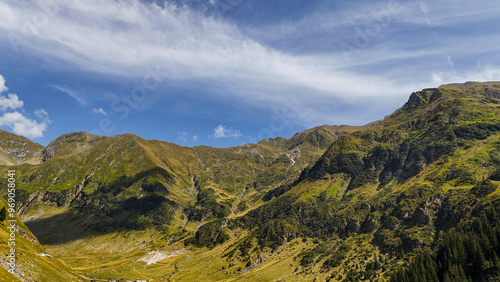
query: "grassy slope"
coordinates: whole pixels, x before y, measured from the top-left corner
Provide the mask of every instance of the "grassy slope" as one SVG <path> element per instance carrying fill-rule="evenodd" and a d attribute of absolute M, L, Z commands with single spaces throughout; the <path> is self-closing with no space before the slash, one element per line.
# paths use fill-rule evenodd
<path fill-rule="evenodd" d="M 497 198 L 498 190 L 486 195 L 473 196 L 468 192 L 474 184 L 491 176 L 498 168 L 494 163 L 498 159 L 500 134 L 492 133 L 485 139 L 467 138 L 465 145 L 456 147 L 451 154 L 439 155 L 438 159 L 425 162 L 417 174 L 406 179 L 395 178 L 382 185 L 377 180 L 347 189 L 352 177 L 344 173 L 304 179 L 281 197 L 294 197 L 295 205 L 320 204 L 323 197 L 335 205 L 331 211 L 345 217 L 344 228 L 349 228 L 349 221 L 362 225 L 368 219 L 375 219 L 375 226 L 371 231 L 353 230 L 348 237 L 340 239 L 333 234 L 328 237 L 317 240 L 307 239 L 305 244 L 301 236 L 286 243 L 274 251 L 268 248 L 259 250 L 254 239 L 248 255 L 242 255 L 239 246 L 249 238 L 253 238 L 247 230 L 232 229 L 230 240 L 212 249 L 194 249 L 182 256 L 166 259 L 157 264 L 148 266 L 142 265 L 141 273 L 150 273 L 150 277 L 163 277 L 167 273 L 177 280 L 188 279 L 239 281 L 272 281 L 278 279 L 289 281 L 312 281 L 316 278 L 322 280 L 329 278 L 340 280 L 346 278 L 349 272 L 359 275 L 357 279 L 362 278 L 366 266 L 377 259 L 383 259 L 385 267 L 376 271 L 376 277 L 381 279 L 397 266 L 411 259 L 414 253 L 410 251 L 402 256 L 387 248 L 409 248 L 415 250 L 432 247 L 437 233 L 450 227 L 433 223 L 445 220 L 431 205 L 427 213 L 431 221 L 426 224 L 416 224 L 414 219 L 416 210 L 435 195 L 444 195 L 444 200 L 437 200 L 436 205 L 446 202 L 445 209 L 454 209 L 458 213 L 465 212 L 453 206 L 468 198 L 475 197 L 478 203 L 485 204 Z M 433 137 L 431 130 L 440 120 L 447 121 L 449 113 L 455 113 L 455 126 L 495 122 L 499 121 L 498 103 L 484 96 L 484 91 L 466 89 L 465 93 L 460 93 L 447 85 L 440 89 L 442 96 L 430 99 L 434 90 L 415 94 L 412 102 L 377 126 L 368 128 L 352 137 L 340 139 L 328 151 L 334 155 L 340 150 L 358 151 L 366 158 L 373 154 L 373 149 L 382 146 L 392 148 L 399 146 L 405 140 L 420 140 Z M 322 265 L 339 251 L 338 241 L 350 246 L 336 267 L 326 268 Z M 251 272 L 243 269 L 258 258 L 267 259 Z M 312 263 L 302 265 L 302 260 L 309 251 L 319 255 L 313 256 Z M 446 193 L 451 190 L 459 191 L 458 199 Z M 390 222 L 394 219 L 400 222 L 394 229 Z M 370 136 L 383 137 L 374 142 Z M 410 164 L 413 160 L 408 155 L 404 156 Z M 450 220 L 451 226 L 462 223 Z M 471 206 L 468 213 L 479 206 Z M 234 250 L 233 256 L 227 256 Z"/>
<path fill-rule="evenodd" d="M 111 270 L 121 269 L 109 260 L 128 265 L 146 252 L 146 246 L 154 248 L 164 244 L 184 230 L 195 232 L 200 223 L 195 221 L 186 225 L 188 215 L 185 210 L 195 205 L 197 195 L 201 190 L 213 189 L 217 196 L 217 201 L 230 203 L 232 218 L 262 204 L 261 196 L 269 190 L 297 178 L 301 170 L 319 158 L 327 144 L 350 129 L 325 126 L 316 130 L 310 130 L 287 139 L 273 140 L 231 148 L 215 148 L 202 146 L 193 148 L 188 148 L 165 142 L 143 139 L 132 134 L 111 137 L 95 136 L 82 132 L 63 135 L 46 147 L 50 157 L 40 165 L 25 164 L 15 167 L 19 178 L 19 196 L 25 204 L 21 209 L 24 218 L 45 244 L 48 251 L 67 262 L 81 273 L 87 273 L 96 277 L 112 277 L 119 273 L 133 273 Z M 124 227 L 120 220 L 130 215 L 126 212 L 118 217 L 109 218 L 99 212 L 116 207 L 114 200 L 122 201 L 154 194 L 162 196 L 175 203 L 175 215 L 165 231 L 153 233 Z M 143 190 L 145 180 L 158 184 L 147 191 Z M 244 200 L 247 209 L 241 210 L 237 205 Z M 289 151 L 298 148 L 299 152 L 292 156 Z M 93 230 L 94 226 L 100 226 L 99 231 Z M 125 243 L 131 247 L 123 250 Z M 81 213 L 87 208 L 90 212 Z M 83 257 L 77 254 L 88 254 Z"/>
<path fill-rule="evenodd" d="M 332 232 L 355 237 L 366 234 L 367 238 L 356 245 L 362 251 L 361 245 L 365 244 L 384 249 L 384 252 L 393 253 L 390 249 L 408 249 L 405 259 L 411 259 L 414 250 L 433 247 L 438 233 L 451 227 L 467 223 L 485 205 L 498 199 L 499 190 L 477 195 L 469 192 L 472 187 L 498 173 L 500 166 L 500 118 L 499 83 L 475 84 L 445 86 L 414 93 L 406 105 L 374 128 L 337 140 L 314 167 L 304 173 L 301 182 L 269 205 L 275 205 L 290 198 L 298 208 L 310 202 L 314 208 L 307 208 L 322 215 L 321 209 L 326 209 L 330 215 L 325 215 L 321 222 L 333 220 L 339 227 L 330 226 Z M 366 266 L 365 258 L 354 260 L 347 255 L 340 266 L 323 270 L 332 275 L 343 274 L 341 278 L 346 278 L 345 268 L 355 263 L 361 266 L 356 279 L 362 279 L 363 266 Z M 322 260 L 316 257 L 308 267 L 312 270 L 323 264 Z M 389 158 L 380 153 L 380 148 L 387 149 Z M 388 265 L 398 265 L 404 262 L 400 258 Z M 457 134 L 449 140 L 445 138 L 452 132 Z M 333 257 L 331 251 L 324 251 L 324 255 Z M 418 215 L 418 209 L 423 209 L 425 215 Z M 312 232 L 305 229 L 296 233 L 299 237 L 301 232 Z M 371 162 L 373 156 L 377 156 L 378 162 Z M 392 168 L 398 157 L 401 162 Z M 297 216 L 288 212 L 288 218 Z M 378 270 L 377 275 L 382 275 L 384 271 Z M 357 159 L 361 168 L 357 170 Z M 498 181 L 491 182 L 498 187 Z M 260 218 L 264 222 L 270 219 Z M 274 218 L 282 216 L 278 213 Z M 311 234 L 319 234 L 317 230 Z"/>
<path fill-rule="evenodd" d="M 16 244 L 15 248 L 18 255 L 17 260 L 17 267 L 18 269 L 16 273 L 17 277 L 13 277 L 6 269 L 7 266 L 2 262 L 0 267 L 1 281 L 62 281 L 89 281 L 77 275 L 62 261 L 55 258 L 42 257 L 38 254 L 47 252 L 44 247 L 39 244 L 35 237 L 23 223 L 20 223 L 16 238 Z M 10 232 L 7 228 L 8 222 L 4 221 L 0 223 L 0 257 L 5 258 L 10 252 L 10 247 L 7 245 Z M 8 203 L 4 199 L 0 197 L 0 210 Z M 16 216 L 15 219 L 21 222 L 20 218 Z"/>
<path fill-rule="evenodd" d="M 44 148 L 42 145 L 35 143 L 24 137 L 20 136 L 1 130 L 0 131 L 0 165 L 16 165 L 20 163 L 31 163 L 36 164 L 40 163 L 41 159 L 42 151 Z"/>
<path fill-rule="evenodd" d="M 89 235 L 59 246 L 51 245 L 47 248 L 81 272 L 97 277 L 159 278 L 171 275 L 172 279 L 233 280 L 257 280 L 269 281 L 281 278 L 292 281 L 311 281 L 316 277 L 322 280 L 330 276 L 339 279 L 345 278 L 349 271 L 361 273 L 380 251 L 388 269 L 377 269 L 377 276 L 385 275 L 393 267 L 412 257 L 411 251 L 403 257 L 387 250 L 393 248 L 428 248 L 433 246 L 436 234 L 445 227 L 433 224 L 448 219 L 453 224 L 454 213 L 443 216 L 432 206 L 425 210 L 430 222 L 423 224 L 415 222 L 416 210 L 433 196 L 444 195 L 444 200 L 434 201 L 450 210 L 465 197 L 471 197 L 469 191 L 478 181 L 490 177 L 497 169 L 499 134 L 490 132 L 483 139 L 474 124 L 493 124 L 499 122 L 498 83 L 479 84 L 471 83 L 464 85 L 449 85 L 414 93 L 406 105 L 382 121 L 359 128 L 326 126 L 300 133 L 290 139 L 278 138 L 232 148 L 219 149 L 207 147 L 186 148 L 164 142 L 148 141 L 132 135 L 108 137 L 89 147 L 88 136 L 78 141 L 76 153 L 72 153 L 72 145 L 60 152 L 68 152 L 40 166 L 23 165 L 18 168 L 26 178 L 26 190 L 33 192 L 42 188 L 58 193 L 72 189 L 82 183 L 89 196 L 107 183 L 119 184 L 110 186 L 116 198 L 138 197 L 143 178 L 132 177 L 158 167 L 167 173 L 153 176 L 170 192 L 163 195 L 179 204 L 172 226 L 194 232 L 200 225 L 199 221 L 187 223 L 184 208 L 197 204 L 196 195 L 202 190 L 213 188 L 219 202 L 227 201 L 231 207 L 230 218 L 246 215 L 245 219 L 254 216 L 249 210 L 268 207 L 292 199 L 291 205 L 327 214 L 324 220 L 339 223 L 338 227 L 324 227 L 330 236 L 302 240 L 315 232 L 313 227 L 302 235 L 300 229 L 276 250 L 256 247 L 256 238 L 247 247 L 249 254 L 241 254 L 240 245 L 259 234 L 259 229 L 251 231 L 239 228 L 226 229 L 231 235 L 230 240 L 212 249 L 190 248 L 187 253 L 149 266 L 136 260 L 150 250 L 170 250 L 182 248 L 183 235 L 176 239 L 175 232 L 154 234 L 147 231 L 117 230 Z M 445 153 L 434 152 L 424 154 L 426 148 L 436 150 L 436 137 L 452 131 L 461 132 L 464 141 Z M 270 190 L 294 182 L 305 167 L 299 182 L 279 198 L 267 204 L 260 199 Z M 360 170 L 354 165 L 351 170 L 338 171 L 339 152 L 362 161 Z M 323 264 L 337 253 L 342 242 L 348 244 L 338 266 L 326 269 Z M 53 215 L 61 210 L 32 205 L 26 217 L 46 208 L 45 216 Z M 259 257 L 265 257 L 266 261 L 251 271 L 241 271 Z M 498 197 L 496 191 L 487 195 L 474 196 L 483 204 Z M 387 148 L 390 158 L 381 162 L 369 163 L 370 158 L 383 160 L 380 148 Z M 317 254 L 308 265 L 301 262 L 312 249 Z M 70 222 L 65 232 L 78 232 L 77 225 L 71 225 L 72 218 L 65 218 Z M 296 163 L 290 159 L 296 147 L 302 154 Z M 338 139 L 316 164 L 312 166 L 331 142 Z M 125 250 L 118 248 L 127 242 L 137 242 Z M 237 206 L 242 201 L 247 202 L 247 209 L 239 210 Z M 448 191 L 459 191 L 459 198 L 452 198 Z M 374 228 L 363 228 L 367 221 L 374 221 Z M 400 167 L 392 165 L 390 159 L 402 161 Z M 62 201 L 62 209 L 71 207 L 70 201 Z M 130 177 L 133 181 L 117 181 L 123 175 Z M 58 140 L 62 147 L 72 142 Z M 74 254 L 83 252 L 91 254 L 83 257 Z M 373 173 L 359 178 L 360 172 Z M 222 256 L 232 252 L 232 258 Z M 84 181 L 89 174 L 91 181 Z M 404 148 L 409 143 L 410 150 Z"/>

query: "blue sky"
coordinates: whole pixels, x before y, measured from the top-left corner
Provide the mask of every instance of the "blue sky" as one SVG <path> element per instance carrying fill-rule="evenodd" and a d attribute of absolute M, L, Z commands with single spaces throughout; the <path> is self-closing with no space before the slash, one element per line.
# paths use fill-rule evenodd
<path fill-rule="evenodd" d="M 325 124 L 345 124 L 360 125 L 382 118 L 402 105 L 413 91 L 453 82 L 500 80 L 500 3 L 496 1 L 413 1 L 391 0 L 382 1 L 256 0 L 182 0 L 160 1 L 119 0 L 111 1 L 0 0 L 0 128 L 26 137 L 45 145 L 62 134 L 77 131 L 86 131 L 97 134 L 113 135 L 131 132 L 148 139 L 164 140 L 184 145 L 232 146 L 278 136 L 288 137 L 307 128 Z"/>

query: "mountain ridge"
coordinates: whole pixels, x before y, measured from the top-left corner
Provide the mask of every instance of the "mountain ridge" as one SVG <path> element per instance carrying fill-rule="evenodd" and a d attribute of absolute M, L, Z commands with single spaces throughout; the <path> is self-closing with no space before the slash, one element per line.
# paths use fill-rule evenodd
<path fill-rule="evenodd" d="M 19 175 L 20 213 L 43 244 L 86 274 L 99 267 L 101 274 L 93 273 L 94 278 L 117 278 L 121 271 L 131 274 L 142 251 L 186 248 L 186 253 L 149 268 L 156 278 L 167 272 L 171 279 L 229 280 L 256 277 L 266 281 L 280 279 L 306 281 L 314 279 L 348 281 L 379 279 L 383 281 L 408 276 L 404 270 L 414 267 L 410 262 L 419 260 L 419 253 L 430 254 L 421 258 L 435 270 L 429 275 L 441 281 L 446 277 L 483 279 L 493 270 L 494 260 L 489 260 L 482 274 L 464 264 L 461 274 L 433 253 L 448 247 L 441 239 L 456 232 L 469 232 L 474 224 L 490 224 L 493 231 L 499 225 L 493 220 L 480 218 L 483 213 L 490 219 L 500 198 L 500 82 L 469 82 L 424 89 L 413 93 L 402 107 L 383 119 L 360 127 L 340 126 L 320 126 L 296 134 L 289 138 L 273 138 L 235 147 L 215 148 L 206 146 L 186 147 L 162 141 L 144 139 L 132 134 L 104 137 L 81 132 L 63 135 L 49 144 L 52 149 L 51 157 L 36 165 L 26 163 L 14 166 Z M 82 263 L 72 256 L 77 250 L 98 254 L 98 246 L 112 249 L 128 242 L 140 242 L 127 252 L 111 253 L 107 256 L 130 262 L 132 266 L 109 267 L 97 257 Z M 60 223 L 58 232 L 51 232 L 47 225 L 55 221 Z M 211 270 L 198 275 L 200 267 Z"/>
<path fill-rule="evenodd" d="M 28 139 L 24 137 L 13 134 L 4 130 L 0 130 L 0 165 L 16 165 L 24 163 L 30 163 L 35 164 L 39 163 L 39 159 L 41 154 L 41 150 L 43 150 L 43 146 Z"/>

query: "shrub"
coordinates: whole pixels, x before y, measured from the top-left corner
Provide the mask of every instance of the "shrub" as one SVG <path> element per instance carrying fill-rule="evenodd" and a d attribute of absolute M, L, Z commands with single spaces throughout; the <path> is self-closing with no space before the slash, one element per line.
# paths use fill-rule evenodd
<path fill-rule="evenodd" d="M 199 228 L 194 237 L 187 240 L 187 243 L 200 247 L 206 246 L 207 247 L 214 247 L 215 245 L 223 243 L 229 239 L 229 235 L 225 231 L 224 225 L 225 221 L 221 219 L 219 219 L 212 222 L 203 225 Z"/>

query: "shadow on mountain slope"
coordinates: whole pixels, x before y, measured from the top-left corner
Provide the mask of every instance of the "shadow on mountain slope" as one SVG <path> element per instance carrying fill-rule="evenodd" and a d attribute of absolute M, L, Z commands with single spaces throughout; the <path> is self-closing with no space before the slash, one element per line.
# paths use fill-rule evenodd
<path fill-rule="evenodd" d="M 40 243 L 52 245 L 61 244 L 92 236 L 114 233 L 121 231 L 142 230 L 153 228 L 159 231 L 165 230 L 172 221 L 175 211 L 179 206 L 168 198 L 169 191 L 159 179 L 168 179 L 168 173 L 162 169 L 156 168 L 138 174 L 133 177 L 121 177 L 110 184 L 101 186 L 92 193 L 86 194 L 82 191 L 78 193 L 71 192 L 65 193 L 50 192 L 46 193 L 42 200 L 63 207 L 65 202 L 71 201 L 69 209 L 64 212 L 27 221 L 25 223 L 39 239 Z M 139 191 L 134 192 L 136 186 L 141 187 Z M 124 194 L 129 195 L 124 198 Z"/>
<path fill-rule="evenodd" d="M 48 217 L 40 218 L 24 222 L 32 232 L 38 239 L 41 244 L 46 245 L 55 245 L 64 244 L 76 240 L 100 234 L 98 232 L 85 227 L 83 218 L 72 212 L 67 212 L 54 215 Z"/>

